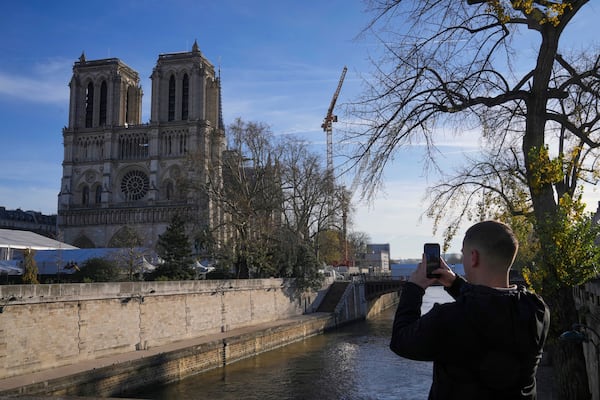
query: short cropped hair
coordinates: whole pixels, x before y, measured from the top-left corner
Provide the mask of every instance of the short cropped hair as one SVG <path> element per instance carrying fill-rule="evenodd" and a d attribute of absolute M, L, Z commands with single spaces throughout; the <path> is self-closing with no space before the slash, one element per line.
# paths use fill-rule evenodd
<path fill-rule="evenodd" d="M 498 221 L 494 221 L 490 220 L 477 223 L 469 228 L 465 234 L 463 244 L 476 249 L 488 256 L 498 267 L 502 267 L 508 269 L 512 266 L 518 250 L 518 241 L 513 231 L 508 225 Z"/>

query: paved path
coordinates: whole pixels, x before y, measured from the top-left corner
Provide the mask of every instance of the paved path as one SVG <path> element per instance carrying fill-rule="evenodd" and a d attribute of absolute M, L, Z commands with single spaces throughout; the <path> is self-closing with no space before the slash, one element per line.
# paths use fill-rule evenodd
<path fill-rule="evenodd" d="M 541 363 L 538 368 L 537 377 L 537 388 L 538 400 L 559 400 L 554 389 L 554 385 L 553 368 L 545 358 L 543 358 Z M 548 356 L 548 354 L 544 352 L 544 356 Z"/>

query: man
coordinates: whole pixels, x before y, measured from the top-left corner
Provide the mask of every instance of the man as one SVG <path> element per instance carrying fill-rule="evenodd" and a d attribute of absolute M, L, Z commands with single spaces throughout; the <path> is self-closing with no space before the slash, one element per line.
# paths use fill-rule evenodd
<path fill-rule="evenodd" d="M 466 280 L 454 274 L 442 259 L 442 267 L 435 271 L 439 278 L 430 280 L 426 275 L 425 259 L 420 263 L 403 289 L 395 316 L 390 347 L 397 355 L 414 360 L 433 361 L 433 380 L 428 399 L 476 399 L 480 400 L 499 399 L 536 399 L 536 373 L 549 327 L 549 309 L 540 297 L 521 287 L 509 284 L 509 272 L 518 250 L 518 243 L 510 227 L 500 222 L 486 221 L 474 225 L 467 230 L 463 242 L 462 252 Z M 425 289 L 436 282 L 441 283 L 456 302 L 435 305 L 429 312 L 421 316 L 420 310 Z"/>

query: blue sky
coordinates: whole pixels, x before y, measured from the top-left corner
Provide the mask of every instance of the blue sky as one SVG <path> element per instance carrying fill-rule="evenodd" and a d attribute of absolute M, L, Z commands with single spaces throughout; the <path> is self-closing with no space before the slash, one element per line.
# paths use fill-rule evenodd
<path fill-rule="evenodd" d="M 344 65 L 349 67 L 338 104 L 356 99 L 360 92 L 361 76 L 372 69 L 368 57 L 380 50 L 375 42 L 355 39 L 370 18 L 362 1 L 223 0 L 218 2 L 191 0 L 152 0 L 58 1 L 23 0 L 4 3 L 0 17 L 0 135 L 3 144 L 0 162 L 0 206 L 55 213 L 62 168 L 62 128 L 68 123 L 69 87 L 73 64 L 84 50 L 87 59 L 117 57 L 140 73 L 144 93 L 142 122 L 148 122 L 151 90 L 150 76 L 159 54 L 190 50 L 195 39 L 206 57 L 221 70 L 224 120 L 227 125 L 237 118 L 268 123 L 275 134 L 297 134 L 310 141 L 316 151 L 326 154 L 325 135 L 320 127 Z M 367 232 L 375 243 L 391 243 L 392 258 L 420 257 L 423 241 L 440 241 L 441 237 L 432 235 L 431 222 L 423 216 L 425 187 L 433 182 L 424 174 L 418 148 L 400 151 L 386 175 L 385 188 L 371 204 L 356 204 L 357 213 L 354 218 L 354 230 Z M 597 5 L 590 5 L 569 31 L 573 46 L 588 42 L 600 35 L 600 28 L 596 22 L 600 12 Z M 451 164 L 478 143 L 467 139 L 440 144 L 444 162 Z M 460 252 L 460 240 L 456 240 L 450 250 Z M 593 210 L 599 196 L 592 192 Z M 334 148 L 335 160 L 341 150 Z M 344 123 L 340 114 L 340 126 Z"/>

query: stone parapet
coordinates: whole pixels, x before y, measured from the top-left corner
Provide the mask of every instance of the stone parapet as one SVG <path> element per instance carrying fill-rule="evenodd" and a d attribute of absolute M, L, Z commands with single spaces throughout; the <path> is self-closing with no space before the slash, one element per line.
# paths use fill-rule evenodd
<path fill-rule="evenodd" d="M 260 279 L 256 280 L 141 282 L 34 285 L 12 285 L 0 286 L 0 379 L 82 362 L 112 355 L 145 350 L 186 339 L 227 332 L 231 330 L 301 315 L 316 297 L 318 293 L 298 293 L 290 281 L 279 279 Z"/>

